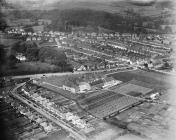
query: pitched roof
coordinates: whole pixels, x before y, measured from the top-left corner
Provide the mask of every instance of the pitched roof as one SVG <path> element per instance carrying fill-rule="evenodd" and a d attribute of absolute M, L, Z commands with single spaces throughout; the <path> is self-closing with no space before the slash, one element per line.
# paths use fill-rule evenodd
<path fill-rule="evenodd" d="M 77 69 L 81 67 L 82 65 L 81 64 L 74 61 L 71 61 L 72 66 Z"/>
<path fill-rule="evenodd" d="M 115 80 L 113 77 L 106 77 L 103 79 L 105 83 L 106 82 L 107 82 Z"/>
<path fill-rule="evenodd" d="M 98 79 L 98 80 L 91 82 L 90 85 L 93 86 L 98 85 L 103 83 L 103 80 L 102 79 Z"/>

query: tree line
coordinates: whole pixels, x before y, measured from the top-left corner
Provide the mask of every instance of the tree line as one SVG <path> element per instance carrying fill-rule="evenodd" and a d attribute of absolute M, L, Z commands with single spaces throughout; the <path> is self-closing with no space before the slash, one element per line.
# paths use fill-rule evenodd
<path fill-rule="evenodd" d="M 20 41 L 16 43 L 15 43 L 12 48 L 12 53 L 13 55 L 17 55 L 19 53 L 25 56 L 26 57 L 26 61 L 31 62 L 31 61 L 33 62 L 38 61 L 51 64 L 56 66 L 61 67 L 62 71 L 68 71 L 72 70 L 71 66 L 67 63 L 67 58 L 64 52 L 61 50 L 55 47 L 46 46 L 44 47 L 40 47 L 37 43 L 33 42 L 30 42 Z"/>

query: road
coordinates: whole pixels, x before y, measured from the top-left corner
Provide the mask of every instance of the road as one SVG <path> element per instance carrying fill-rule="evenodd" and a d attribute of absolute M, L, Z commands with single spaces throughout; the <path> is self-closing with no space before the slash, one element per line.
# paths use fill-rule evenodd
<path fill-rule="evenodd" d="M 72 75 L 80 74 L 95 73 L 104 72 L 114 70 L 128 71 L 131 70 L 126 68 L 132 68 L 131 64 L 129 67 L 117 68 L 103 70 L 91 71 L 82 71 L 78 72 L 77 70 L 77 72 L 73 72 L 72 74 L 72 72 L 68 72 L 60 73 L 61 72 L 57 73 L 46 73 L 38 74 L 26 75 L 12 76 L 8 76 L 12 79 L 25 78 L 30 78 L 28 77 L 33 78 L 40 78 L 44 76 L 47 76 L 45 77 L 50 76 L 57 76 Z M 134 70 L 133 68 L 132 70 Z"/>
<path fill-rule="evenodd" d="M 102 58 L 100 56 L 96 56 L 96 54 L 97 54 L 104 55 L 108 57 L 112 57 L 112 55 L 107 54 L 103 52 L 98 52 L 100 51 L 93 50 L 86 48 L 82 48 L 82 50 L 84 50 L 88 52 L 89 50 L 89 53 L 84 52 L 80 50 L 78 50 L 74 48 L 70 47 L 62 46 L 62 48 L 69 49 L 76 52 L 84 54 L 90 56 L 94 55 L 94 57 L 98 58 Z M 113 58 L 118 59 L 117 61 L 109 60 L 107 59 L 105 60 L 111 63 L 112 62 L 119 62 L 119 60 L 124 61 L 130 62 L 128 61 L 130 60 L 126 59 L 119 57 L 117 57 L 117 56 Z M 58 44 L 59 47 L 60 44 L 56 39 L 56 43 Z M 95 54 L 92 54 L 92 52 L 95 53 Z"/>
<path fill-rule="evenodd" d="M 48 112 L 36 104 L 31 102 L 31 101 L 23 97 L 16 93 L 16 90 L 20 87 L 24 85 L 24 83 L 19 85 L 11 91 L 11 93 L 14 97 L 18 99 L 32 108 L 36 111 L 50 120 L 60 126 L 72 133 L 76 138 L 78 140 L 85 140 L 88 138 L 85 135 L 79 132 L 74 128 L 70 126 L 65 122 L 60 119 L 53 116 Z"/>
<path fill-rule="evenodd" d="M 166 72 L 161 70 L 151 69 L 151 70 L 156 72 L 165 74 L 174 76 L 175 78 L 176 74 L 175 72 Z"/>
<path fill-rule="evenodd" d="M 137 43 L 143 45 L 148 45 L 153 47 L 156 48 L 164 49 L 169 50 L 171 48 L 167 47 L 169 48 L 162 46 L 160 46 L 148 43 L 144 42 L 135 41 L 133 40 L 128 40 L 134 43 Z"/>

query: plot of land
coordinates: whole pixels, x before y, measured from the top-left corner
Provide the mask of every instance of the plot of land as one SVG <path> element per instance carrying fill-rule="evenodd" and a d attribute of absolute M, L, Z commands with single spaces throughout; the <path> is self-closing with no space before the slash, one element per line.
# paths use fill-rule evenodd
<path fill-rule="evenodd" d="M 10 46 L 12 45 L 19 41 L 18 39 L 11 39 L 5 38 L 1 38 L 0 40 L 0 44 L 2 44 L 8 47 L 12 47 Z"/>
<path fill-rule="evenodd" d="M 29 74 L 41 73 L 48 72 L 54 72 L 59 69 L 57 66 L 48 64 L 47 63 L 37 62 L 24 62 L 16 64 L 16 68 L 12 69 L 9 69 L 5 71 L 3 71 L 3 73 L 8 75 L 12 74 L 14 75 Z"/>
<path fill-rule="evenodd" d="M 122 94 L 126 94 L 134 96 L 137 96 L 139 92 L 140 93 L 143 95 L 146 95 L 144 94 L 148 93 L 152 91 L 152 89 L 143 87 L 141 86 L 129 83 L 125 84 L 122 85 L 117 87 L 113 87 L 113 90 L 111 87 L 111 91 L 112 90 L 115 92 Z"/>
<path fill-rule="evenodd" d="M 128 96 L 123 96 L 119 98 L 118 96 L 115 97 L 111 97 L 111 100 L 107 99 L 110 101 L 108 101 L 105 103 L 104 103 L 101 105 L 89 110 L 89 112 L 93 114 L 94 115 L 99 118 L 103 118 L 107 116 L 112 114 L 113 113 L 117 112 L 129 107 L 138 102 L 140 101 L 134 98 L 132 98 Z"/>
<path fill-rule="evenodd" d="M 102 119 L 102 118 L 106 117 L 111 114 L 122 110 L 131 106 L 139 102 L 139 100 L 135 98 L 127 96 L 110 91 L 100 91 L 102 92 L 98 92 L 94 93 L 92 96 L 86 98 L 79 102 L 82 107 L 93 115 L 97 117 Z"/>
<path fill-rule="evenodd" d="M 135 80 L 143 82 L 148 84 L 149 86 L 149 83 L 152 87 L 153 86 L 157 88 L 166 89 L 170 88 L 171 84 L 172 83 L 170 79 L 173 78 L 169 75 L 156 72 L 151 72 L 140 70 L 137 70 L 133 71 L 123 72 L 117 73 L 110 75 L 109 76 L 113 77 L 118 80 L 125 82 L 127 82 L 131 80 L 132 80 L 136 79 Z"/>

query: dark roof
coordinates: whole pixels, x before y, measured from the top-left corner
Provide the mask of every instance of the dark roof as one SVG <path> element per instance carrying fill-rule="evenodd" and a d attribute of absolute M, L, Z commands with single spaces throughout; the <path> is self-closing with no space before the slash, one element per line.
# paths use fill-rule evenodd
<path fill-rule="evenodd" d="M 112 77 L 105 77 L 104 80 L 104 82 L 108 82 L 114 80 L 116 80 Z"/>
<path fill-rule="evenodd" d="M 42 43 L 41 46 L 57 46 L 57 43 L 55 42 L 44 42 L 46 43 Z"/>
<path fill-rule="evenodd" d="M 94 81 L 89 84 L 92 86 L 94 86 L 99 84 L 104 83 L 102 79 L 101 79 Z"/>

